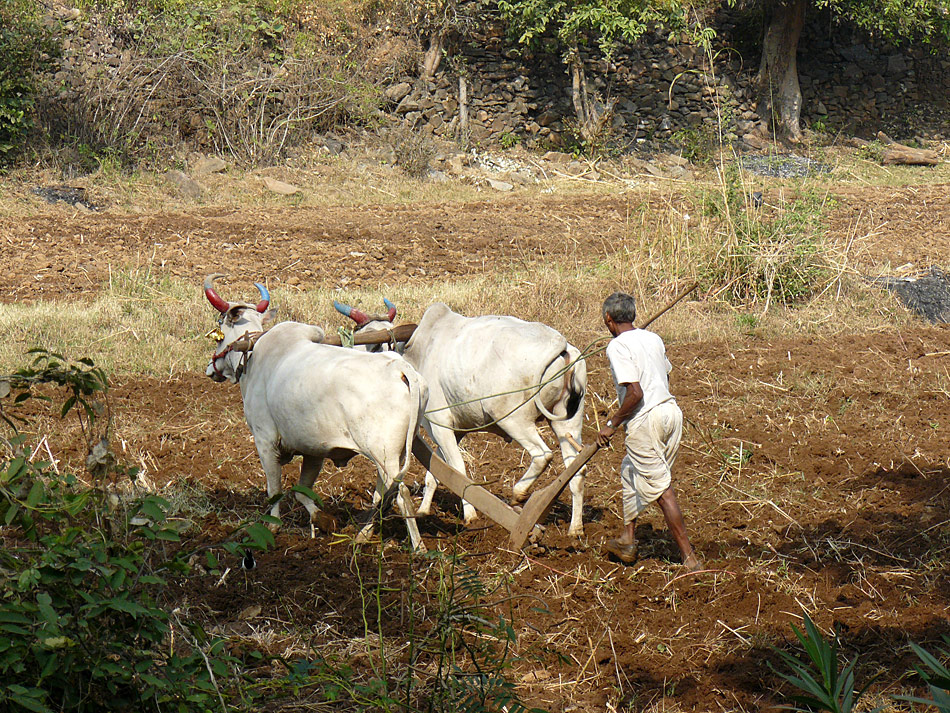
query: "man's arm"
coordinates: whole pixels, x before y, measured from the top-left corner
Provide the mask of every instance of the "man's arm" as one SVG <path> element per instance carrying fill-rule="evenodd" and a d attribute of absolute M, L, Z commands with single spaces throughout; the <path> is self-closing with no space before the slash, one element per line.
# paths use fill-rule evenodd
<path fill-rule="evenodd" d="M 621 384 L 626 388 L 624 401 L 619 405 L 617 410 L 598 434 L 596 439 L 599 446 L 605 447 L 620 425 L 631 415 L 643 398 L 643 392 L 639 382 Z"/>

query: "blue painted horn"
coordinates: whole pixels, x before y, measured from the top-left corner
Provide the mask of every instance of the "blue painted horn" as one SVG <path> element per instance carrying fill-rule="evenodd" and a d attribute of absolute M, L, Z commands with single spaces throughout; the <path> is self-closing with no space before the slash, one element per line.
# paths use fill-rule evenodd
<path fill-rule="evenodd" d="M 334 306 L 337 311 L 353 320 L 358 326 L 362 326 L 371 320 L 370 318 L 360 310 L 347 305 L 342 304 L 335 300 L 333 302 Z"/>
<path fill-rule="evenodd" d="M 270 298 L 267 288 L 262 283 L 254 283 L 260 294 L 262 299 L 256 306 L 256 310 L 260 313 L 264 312 L 268 309 Z"/>
<path fill-rule="evenodd" d="M 394 322 L 397 313 L 397 309 L 394 303 L 384 297 L 383 300 L 385 305 L 388 309 L 387 317 L 389 322 Z"/>

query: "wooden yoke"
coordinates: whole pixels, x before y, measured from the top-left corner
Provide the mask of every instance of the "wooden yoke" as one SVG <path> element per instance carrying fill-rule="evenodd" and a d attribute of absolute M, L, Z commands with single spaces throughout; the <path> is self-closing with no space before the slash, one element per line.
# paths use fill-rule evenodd
<path fill-rule="evenodd" d="M 391 342 L 407 342 L 417 328 L 417 324 L 402 324 L 404 325 L 395 326 L 390 330 L 372 330 L 355 333 L 354 335 L 353 345 L 380 344 Z M 342 346 L 342 341 L 339 335 L 333 334 L 327 334 L 322 343 L 334 346 Z"/>

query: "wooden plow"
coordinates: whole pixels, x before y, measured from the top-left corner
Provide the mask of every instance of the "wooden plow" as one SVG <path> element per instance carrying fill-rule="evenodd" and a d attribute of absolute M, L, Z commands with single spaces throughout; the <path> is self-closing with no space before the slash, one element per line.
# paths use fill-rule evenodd
<path fill-rule="evenodd" d="M 588 462 L 600 448 L 596 443 L 583 446 L 569 467 L 548 485 L 533 492 L 520 510 L 509 505 L 486 489 L 449 465 L 435 454 L 429 445 L 417 435 L 413 442 L 412 452 L 418 461 L 443 485 L 509 532 L 509 542 L 513 550 L 518 551 L 524 547 L 535 526 L 544 520 L 569 482 Z M 417 324 L 403 324 L 392 329 L 363 332 L 354 335 L 353 345 L 361 345 L 389 343 L 394 347 L 396 343 L 408 341 L 416 328 Z M 695 284 L 678 294 L 672 301 L 645 321 L 640 328 L 645 328 L 699 286 Z M 323 343 L 339 346 L 343 343 L 339 335 L 327 335 Z"/>

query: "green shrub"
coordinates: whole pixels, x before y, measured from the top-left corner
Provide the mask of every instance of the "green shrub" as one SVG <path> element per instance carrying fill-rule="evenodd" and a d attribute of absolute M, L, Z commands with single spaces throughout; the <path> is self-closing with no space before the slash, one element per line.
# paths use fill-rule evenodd
<path fill-rule="evenodd" d="M 675 131 L 670 138 L 670 143 L 680 149 L 682 157 L 695 164 L 707 164 L 711 162 L 721 147 L 720 138 L 716 126 L 709 124 L 703 124 L 696 128 L 686 128 Z"/>
<path fill-rule="evenodd" d="M 51 35 L 36 19 L 33 4 L 24 0 L 10 0 L 0 7 L 0 56 L 3 60 L 0 64 L 0 162 L 8 160 L 15 151 L 22 146 L 34 125 L 33 113 L 40 73 L 51 65 L 56 48 Z"/>
<path fill-rule="evenodd" d="M 102 487 L 108 477 L 136 475 L 117 467 L 108 447 L 108 387 L 105 374 L 88 360 L 73 362 L 40 350 L 32 366 L 0 381 L 0 416 L 12 433 L 0 442 L 0 521 L 5 525 L 0 548 L 0 681 L 0 709 L 18 711 L 227 711 L 225 697 L 238 680 L 232 671 L 235 661 L 224 652 L 224 640 L 207 636 L 199 625 L 162 606 L 158 599 L 169 578 L 187 574 L 192 553 L 179 548 L 180 535 L 167 519 L 169 503 L 155 494 L 121 501 Z M 59 412 L 64 416 L 75 410 L 89 447 L 86 469 L 100 487 L 87 487 L 70 474 L 61 475 L 47 463 L 33 460 L 33 454 L 16 427 L 23 420 L 10 410 L 32 397 L 50 399 L 36 388 L 64 387 L 69 393 Z M 231 543 L 232 549 L 266 546 L 273 538 L 264 526 L 256 522 L 246 527 L 247 542 Z"/>

